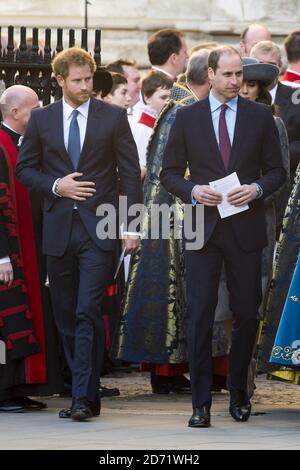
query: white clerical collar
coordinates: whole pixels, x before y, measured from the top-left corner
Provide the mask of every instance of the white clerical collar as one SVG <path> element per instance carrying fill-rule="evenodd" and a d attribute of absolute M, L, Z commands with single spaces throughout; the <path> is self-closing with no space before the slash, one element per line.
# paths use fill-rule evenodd
<path fill-rule="evenodd" d="M 10 130 L 18 135 L 20 135 L 19 132 L 18 132 L 14 129 L 8 125 L 8 124 L 3 121 L 2 120 L 2 125 L 9 129 Z"/>

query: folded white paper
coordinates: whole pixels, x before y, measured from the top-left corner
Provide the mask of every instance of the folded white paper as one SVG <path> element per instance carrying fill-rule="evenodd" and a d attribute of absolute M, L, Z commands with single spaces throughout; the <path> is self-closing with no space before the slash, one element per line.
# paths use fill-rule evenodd
<path fill-rule="evenodd" d="M 217 206 L 222 219 L 231 216 L 249 209 L 248 203 L 238 207 L 232 205 L 228 202 L 227 197 L 228 193 L 234 189 L 241 186 L 239 179 L 235 172 L 223 178 L 210 182 L 209 184 L 212 189 L 222 194 L 222 202 Z"/>

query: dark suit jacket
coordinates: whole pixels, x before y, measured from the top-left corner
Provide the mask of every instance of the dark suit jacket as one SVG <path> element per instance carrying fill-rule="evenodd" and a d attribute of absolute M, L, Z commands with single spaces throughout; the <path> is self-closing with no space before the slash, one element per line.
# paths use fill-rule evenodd
<path fill-rule="evenodd" d="M 101 204 L 108 203 L 118 208 L 118 191 L 128 197 L 128 205 L 142 202 L 142 196 L 139 161 L 136 148 L 127 119 L 126 110 L 91 98 L 85 138 L 77 171 L 83 173 L 81 180 L 95 182 L 96 193 L 86 201 L 76 202 L 80 216 L 91 238 L 102 249 L 108 251 L 116 248 L 116 239 L 99 240 L 96 234 L 96 226 L 100 219 L 96 214 L 96 209 Z M 51 190 L 55 180 L 75 171 L 72 163 L 65 148 L 63 134 L 63 114 L 62 101 L 58 101 L 44 108 L 33 111 L 21 146 L 17 168 L 17 177 L 27 188 L 39 190 L 44 196 L 43 250 L 47 255 L 60 256 L 66 251 L 71 229 L 74 201 L 68 198 L 56 197 Z"/>
<path fill-rule="evenodd" d="M 264 206 L 263 199 L 271 194 L 283 184 L 286 178 L 286 173 L 282 165 L 282 158 L 278 133 L 270 107 L 238 98 L 238 105 L 234 137 L 229 165 L 226 171 L 221 157 L 212 122 L 209 99 L 202 100 L 192 105 L 178 110 L 166 147 L 160 179 L 165 188 L 171 193 L 179 197 L 186 203 L 191 203 L 191 192 L 195 184 L 206 185 L 210 182 L 223 177 L 236 171 L 241 184 L 259 183 L 263 190 L 263 197 L 249 204 L 250 209 L 231 217 L 238 244 L 246 251 L 253 251 L 263 248 L 267 242 L 264 215 Z M 209 239 L 219 218 L 219 213 L 217 207 L 206 207 L 205 212 L 204 243 Z M 188 165 L 190 173 L 190 181 L 183 178 Z"/>
<path fill-rule="evenodd" d="M 287 129 L 289 139 L 290 161 L 291 172 L 293 176 L 300 160 L 300 104 L 293 104 L 292 97 L 293 94 L 297 89 L 283 84 L 279 82 L 275 98 L 275 103 L 279 108 L 280 115 Z"/>

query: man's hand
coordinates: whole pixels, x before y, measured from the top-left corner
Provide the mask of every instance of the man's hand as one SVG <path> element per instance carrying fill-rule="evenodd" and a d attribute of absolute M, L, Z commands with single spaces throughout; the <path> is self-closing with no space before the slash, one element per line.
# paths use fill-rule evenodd
<path fill-rule="evenodd" d="M 11 286 L 11 285 L 13 281 L 13 271 L 12 264 L 9 262 L 7 263 L 0 264 L 0 281 L 9 286 Z"/>
<path fill-rule="evenodd" d="M 230 204 L 238 207 L 248 203 L 255 199 L 256 199 L 257 192 L 256 187 L 254 184 L 248 185 L 245 184 L 229 192 L 227 196 L 228 200 Z"/>
<path fill-rule="evenodd" d="M 207 206 L 215 206 L 221 203 L 222 201 L 222 195 L 216 191 L 212 190 L 209 185 L 197 185 L 193 188 L 192 192 L 192 196 L 200 203 Z"/>
<path fill-rule="evenodd" d="M 128 235 L 124 237 L 123 242 L 123 248 L 126 248 L 126 254 L 131 254 L 139 247 L 140 243 L 140 237 L 138 236 Z"/>
<path fill-rule="evenodd" d="M 64 177 L 59 180 L 58 184 L 57 191 L 60 196 L 68 198 L 79 201 L 84 201 L 88 198 L 92 196 L 96 191 L 94 188 L 95 184 L 94 182 L 84 181 L 76 181 L 75 178 L 82 176 L 82 173 L 75 172 Z"/>

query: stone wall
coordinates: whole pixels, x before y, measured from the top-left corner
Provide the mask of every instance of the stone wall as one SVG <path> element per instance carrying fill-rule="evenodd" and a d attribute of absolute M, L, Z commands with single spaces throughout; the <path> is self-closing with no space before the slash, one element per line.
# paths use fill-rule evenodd
<path fill-rule="evenodd" d="M 120 56 L 124 57 L 135 58 L 141 66 L 147 66 L 146 42 L 150 33 L 158 29 L 166 27 L 175 27 L 186 32 L 188 46 L 190 47 L 203 40 L 213 40 L 225 43 L 238 44 L 240 33 L 246 25 L 252 22 L 260 22 L 266 24 L 273 33 L 275 41 L 281 44 L 284 36 L 290 31 L 300 26 L 300 0 L 172 0 L 91 0 L 88 9 L 89 41 L 92 48 L 93 36 L 93 29 L 99 26 L 102 30 L 102 53 L 103 63 L 113 60 Z M 5 34 L 5 27 L 11 24 L 17 26 L 61 27 L 78 29 L 84 27 L 85 21 L 85 0 L 79 0 L 14 0 L 4 1 L 0 0 L 0 22 Z"/>

